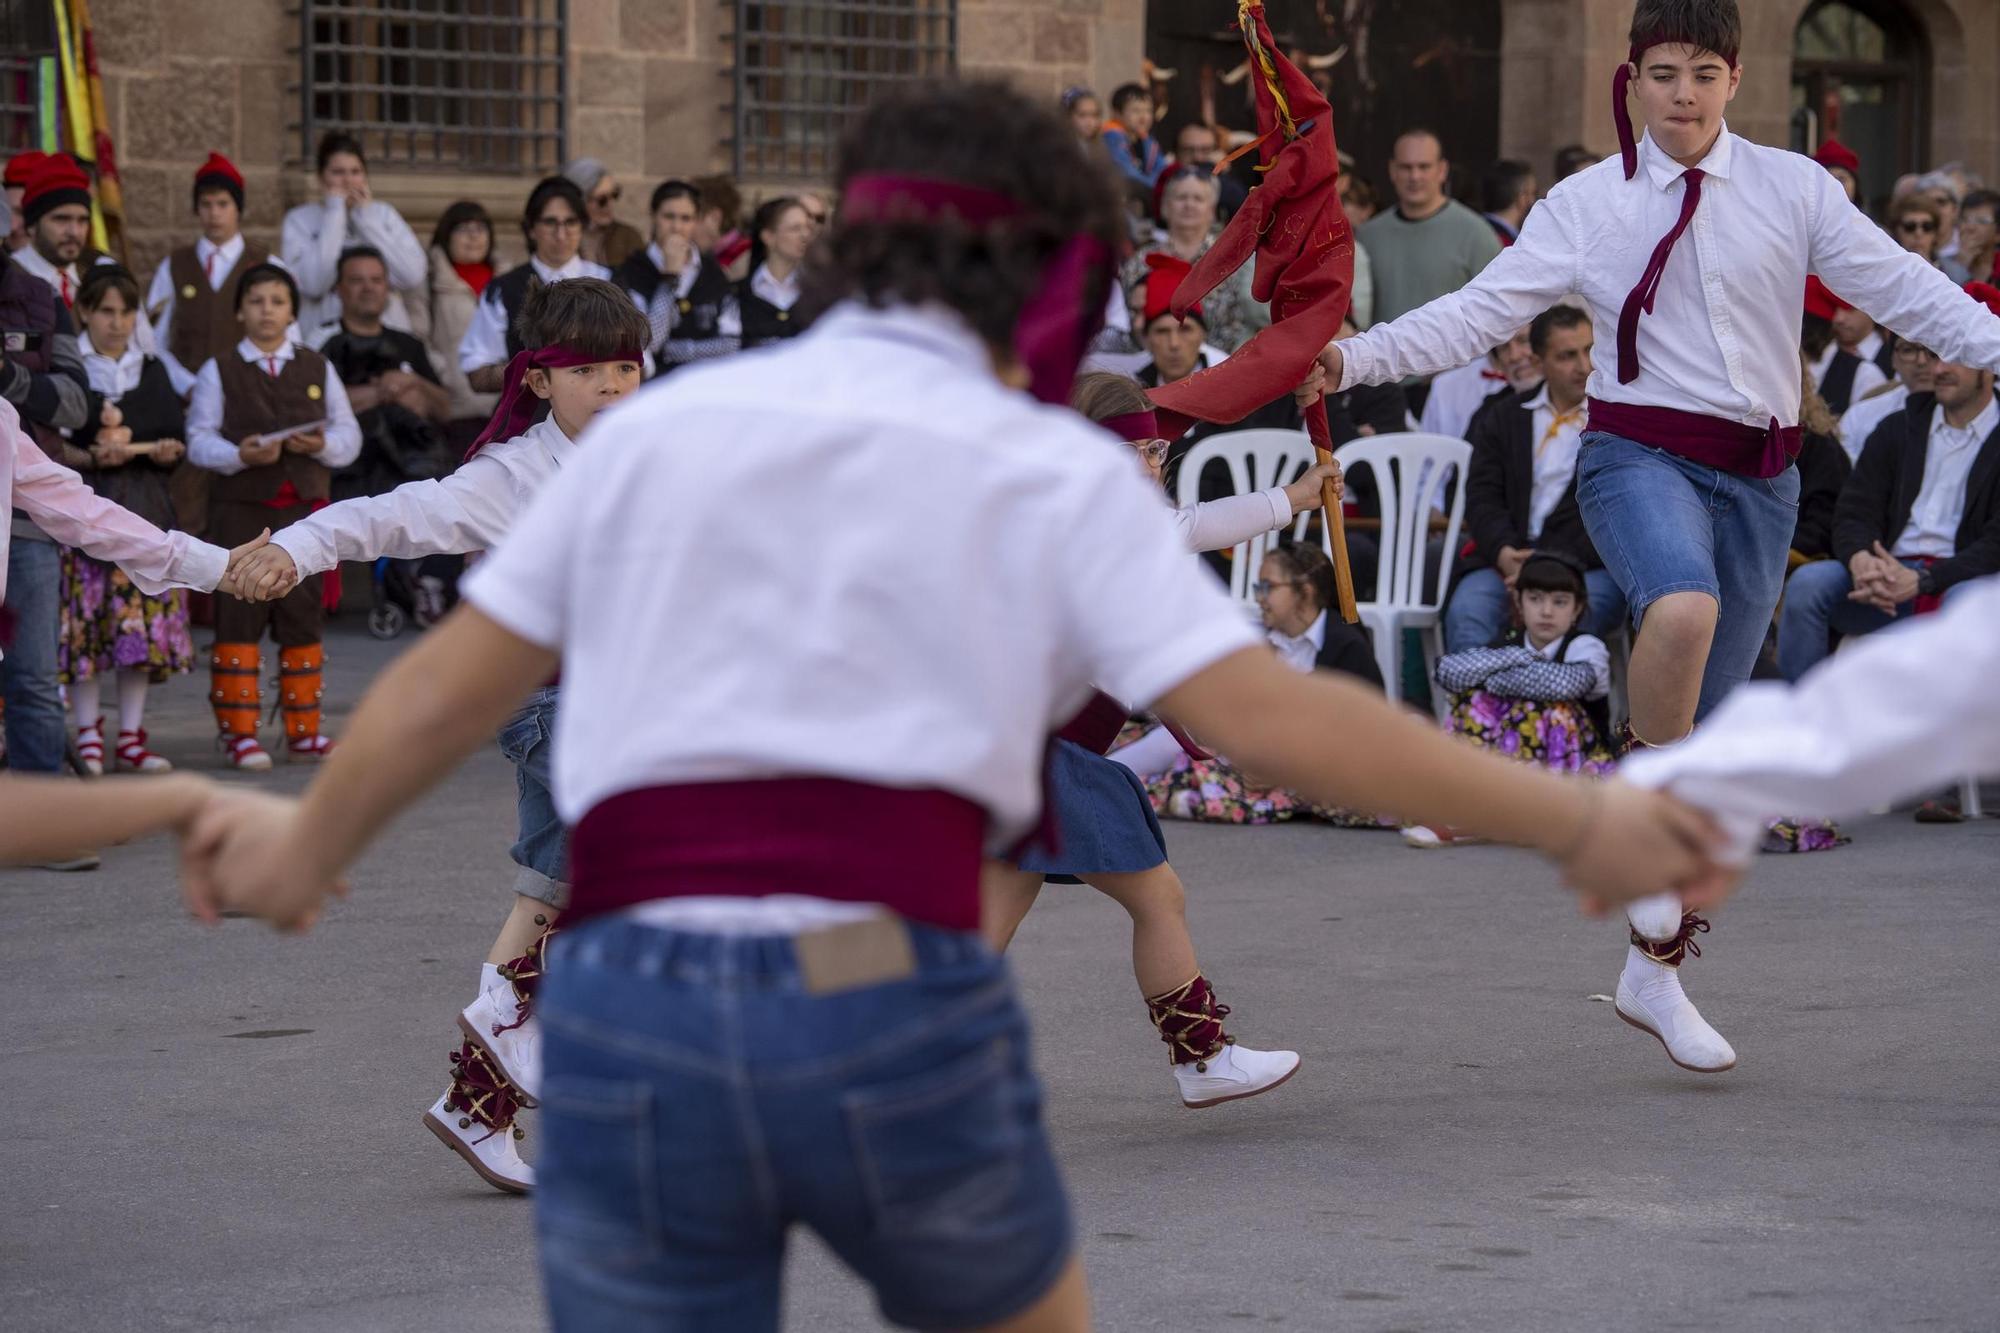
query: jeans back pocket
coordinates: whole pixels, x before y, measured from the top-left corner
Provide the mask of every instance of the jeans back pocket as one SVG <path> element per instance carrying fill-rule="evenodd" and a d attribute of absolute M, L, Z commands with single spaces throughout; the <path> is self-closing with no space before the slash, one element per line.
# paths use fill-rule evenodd
<path fill-rule="evenodd" d="M 544 1245 L 591 1269 L 627 1269 L 651 1262 L 662 1252 L 665 1242 L 659 1202 L 662 1188 L 656 1157 L 653 1089 L 647 1083 L 569 1075 L 551 1076 L 545 1082 L 541 1105 L 544 1149 L 537 1173 L 537 1223 Z"/>

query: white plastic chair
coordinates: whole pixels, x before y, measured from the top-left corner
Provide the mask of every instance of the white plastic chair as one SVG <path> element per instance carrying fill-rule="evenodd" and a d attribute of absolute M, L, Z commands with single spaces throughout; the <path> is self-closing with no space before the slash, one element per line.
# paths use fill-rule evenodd
<path fill-rule="evenodd" d="M 1363 465 L 1369 468 L 1379 497 L 1381 513 L 1380 552 L 1375 599 L 1358 604 L 1360 620 L 1371 631 L 1377 663 L 1391 698 L 1401 698 L 1402 637 L 1405 629 L 1418 629 L 1428 677 L 1442 653 L 1441 611 L 1458 547 L 1466 503 L 1465 480 L 1472 448 L 1462 439 L 1413 432 L 1386 434 L 1353 441 L 1334 452 L 1346 477 Z M 1432 495 L 1456 474 L 1446 515 L 1443 555 L 1434 579 L 1426 571 Z M 1433 690 L 1434 708 L 1443 716 L 1443 693 Z"/>
<path fill-rule="evenodd" d="M 1304 430 L 1257 428 L 1216 434 L 1198 443 L 1181 460 L 1176 487 L 1176 505 L 1185 508 L 1198 502 L 1201 477 L 1209 464 L 1219 459 L 1229 467 L 1234 494 L 1247 494 L 1290 483 L 1315 462 L 1315 452 Z M 1279 532 L 1267 532 L 1232 547 L 1229 585 L 1234 596 L 1252 602 L 1251 585 L 1266 553 L 1277 543 Z"/>

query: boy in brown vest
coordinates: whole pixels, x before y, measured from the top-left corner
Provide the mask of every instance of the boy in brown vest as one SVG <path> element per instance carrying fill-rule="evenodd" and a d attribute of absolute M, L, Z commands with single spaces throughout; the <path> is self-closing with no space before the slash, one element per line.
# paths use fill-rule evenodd
<path fill-rule="evenodd" d="M 362 435 L 340 381 L 321 354 L 293 343 L 287 332 L 298 310 L 298 290 L 288 271 L 264 263 L 246 270 L 236 284 L 235 311 L 244 338 L 203 365 L 196 378 L 188 419 L 189 458 L 212 473 L 207 527 L 210 535 L 282 529 L 327 502 L 330 473 L 356 460 Z M 268 627 L 280 650 L 280 681 L 288 753 L 299 759 L 320 759 L 332 746 L 320 733 L 323 608 L 319 578 L 312 578 L 274 602 L 258 605 L 220 594 L 216 599 L 212 700 L 229 764 L 239 769 L 264 770 L 272 762 L 255 738 L 261 706 L 259 641 Z"/>
<path fill-rule="evenodd" d="M 237 285 L 242 275 L 262 263 L 283 267 L 265 248 L 246 238 L 240 231 L 245 192 L 241 175 L 228 159 L 213 152 L 193 177 L 193 206 L 202 235 L 191 244 L 174 249 L 156 270 L 144 306 L 153 321 L 159 356 L 179 394 L 189 395 L 202 364 L 231 350 L 243 333 L 236 319 Z"/>

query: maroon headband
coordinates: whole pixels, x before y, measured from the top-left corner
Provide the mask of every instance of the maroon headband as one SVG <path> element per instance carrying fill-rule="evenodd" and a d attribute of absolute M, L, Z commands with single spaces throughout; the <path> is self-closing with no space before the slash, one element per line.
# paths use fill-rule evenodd
<path fill-rule="evenodd" d="M 1015 328 L 1013 351 L 1030 373 L 1030 394 L 1043 403 L 1066 404 L 1085 353 L 1103 324 L 1112 258 L 1109 248 L 1098 238 L 1080 233 L 1067 240 L 1043 269 L 1038 287 L 1025 302 Z M 838 213 L 843 221 L 924 223 L 954 216 L 966 226 L 980 227 L 1021 218 L 1029 212 L 1023 203 L 999 192 L 946 179 L 865 172 L 852 178 L 843 189 Z"/>
<path fill-rule="evenodd" d="M 1613 114 L 1619 138 L 1621 157 L 1625 179 L 1633 179 L 1637 168 L 1637 153 L 1635 136 L 1627 107 L 1627 96 L 1629 85 L 1645 51 L 1664 44 L 1699 45 L 1684 37 L 1665 32 L 1656 32 L 1629 48 L 1627 62 L 1620 66 L 1614 77 L 1613 98 Z M 1738 66 L 1738 52 L 1715 52 L 1726 61 L 1732 70 Z"/>
<path fill-rule="evenodd" d="M 1120 442 L 1139 440 L 1149 441 L 1158 437 L 1157 415 L 1151 410 L 1107 418 L 1097 423 L 1102 428 L 1114 435 Z"/>
<path fill-rule="evenodd" d="M 622 350 L 609 357 L 586 353 L 565 345 L 551 345 L 544 348 L 520 351 L 509 361 L 502 390 L 494 414 L 464 456 L 468 461 L 490 442 L 509 439 L 532 426 L 535 412 L 535 396 L 526 383 L 527 370 L 534 368 L 550 369 L 569 368 L 611 361 L 629 361 L 643 364 L 643 353 L 637 349 Z"/>

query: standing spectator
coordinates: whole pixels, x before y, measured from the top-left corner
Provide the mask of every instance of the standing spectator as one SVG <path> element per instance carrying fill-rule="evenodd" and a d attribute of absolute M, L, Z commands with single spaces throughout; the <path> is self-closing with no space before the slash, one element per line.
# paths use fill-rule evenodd
<path fill-rule="evenodd" d="M 386 263 L 378 251 L 359 246 L 342 255 L 336 289 L 343 310 L 339 322 L 313 332 L 306 344 L 321 353 L 348 392 L 348 400 L 362 433 L 362 451 L 350 470 L 335 479 L 338 496 L 381 493 L 410 480 L 434 478 L 452 470 L 441 427 L 450 410 L 450 394 L 439 381 L 423 342 L 413 334 L 385 327 L 383 319 L 389 296 Z"/>
<path fill-rule="evenodd" d="M 1584 524 L 1577 500 L 1576 466 L 1585 422 L 1586 390 L 1592 370 L 1593 326 L 1588 313 L 1574 306 L 1556 305 L 1532 322 L 1528 337 L 1545 379 L 1540 392 L 1483 411 L 1472 431 L 1473 452 L 1466 479 L 1466 521 L 1475 552 L 1464 560 L 1444 616 L 1445 648 L 1452 653 L 1492 644 L 1509 624 L 1509 595 L 1526 560 L 1537 552 L 1558 551 L 1575 563 L 1589 595 L 1582 630 L 1601 637 L 1615 631 L 1625 617 L 1625 598 L 1599 557 Z"/>
<path fill-rule="evenodd" d="M 765 202 L 753 217 L 749 276 L 737 285 L 736 297 L 742 344 L 746 348 L 794 336 L 803 331 L 803 321 L 794 318 L 794 309 L 800 294 L 800 270 L 815 231 L 803 205 L 796 198 L 784 197 Z"/>
<path fill-rule="evenodd" d="M 15 620 L 13 641 L 0 658 L 0 688 L 9 766 L 17 772 L 54 773 L 61 769 L 66 758 L 67 730 L 57 681 L 61 588 L 59 547 L 32 520 L 18 512 L 12 517 L 7 552 L 7 604 Z M 70 313 L 51 286 L 28 272 L 19 261 L 26 248 L 0 264 L 0 328 L 9 334 L 0 354 L 0 394 L 18 413 L 20 431 L 31 435 L 44 453 L 60 462 L 65 444 L 58 432 L 83 428 L 87 419 L 87 382 Z M 51 864 L 54 869 L 94 869 L 98 863 L 94 855 Z"/>
<path fill-rule="evenodd" d="M 438 219 L 429 250 L 429 278 L 421 298 L 409 302 L 414 334 L 424 340 L 433 369 L 451 397 L 446 436 L 459 455 L 473 442 L 494 410 L 498 395 L 474 391 L 459 363 L 459 348 L 484 292 L 495 276 L 493 261 L 494 234 L 491 219 L 481 204 L 467 200 L 451 204 Z"/>
<path fill-rule="evenodd" d="M 1558 183 L 1601 160 L 1603 155 L 1596 153 L 1580 144 L 1569 144 L 1556 150 L 1553 166 L 1553 180 Z"/>
<path fill-rule="evenodd" d="M 1354 266 L 1348 318 L 1357 331 L 1370 326 L 1374 312 L 1374 286 L 1372 262 L 1366 247 L 1359 239 L 1360 226 L 1375 215 L 1375 196 L 1367 181 L 1344 172 L 1340 179 L 1340 198 L 1343 211 L 1354 234 L 1353 256 Z"/>
<path fill-rule="evenodd" d="M 192 244 L 175 248 L 157 267 L 146 297 L 146 311 L 151 314 L 160 361 L 183 400 L 192 390 L 196 374 L 206 361 L 233 348 L 242 333 L 234 317 L 236 284 L 241 274 L 258 265 L 275 261 L 266 248 L 246 238 L 241 230 L 245 188 L 240 173 L 228 159 L 213 151 L 193 177 L 193 208 L 201 233 Z"/>
<path fill-rule="evenodd" d="M 1542 381 L 1542 367 L 1532 348 L 1529 328 L 1524 328 L 1478 361 L 1435 376 L 1418 422 L 1420 432 L 1464 439 L 1481 408 L 1499 395 L 1532 396 Z"/>
<path fill-rule="evenodd" d="M 1148 255 L 1163 253 L 1192 265 L 1206 253 L 1220 231 L 1217 210 L 1219 198 L 1217 180 L 1207 169 L 1182 167 L 1162 177 L 1161 210 L 1165 234 L 1136 253 L 1124 266 L 1122 280 L 1128 288 L 1146 280 Z M 1251 295 L 1252 265 L 1244 263 L 1203 300 L 1210 342 L 1231 353 L 1270 322 L 1269 306 Z"/>
<path fill-rule="evenodd" d="M 1842 186 L 1850 203 L 1858 203 L 1860 158 L 1836 138 L 1828 136 L 1812 154 L 1814 160 L 1829 172 Z"/>
<path fill-rule="evenodd" d="M 1240 178 L 1226 170 L 1218 175 L 1214 169 L 1223 157 L 1217 128 L 1201 121 L 1192 121 L 1181 127 L 1176 139 L 1174 165 L 1201 169 L 1208 172 L 1217 182 L 1219 189 L 1218 215 L 1225 223 L 1247 199 L 1247 187 Z"/>
<path fill-rule="evenodd" d="M 1971 280 L 1992 284 L 2000 281 L 2000 244 L 2000 227 L 1996 227 L 1996 220 L 2000 220 L 2000 192 L 1977 188 L 1966 195 L 1959 209 L 1958 251 L 1957 260 L 1969 272 Z"/>
<path fill-rule="evenodd" d="M 334 292 L 340 255 L 353 246 L 371 246 L 385 255 L 393 291 L 385 320 L 391 328 L 408 331 L 412 324 L 401 293 L 421 287 L 429 275 L 423 246 L 394 206 L 374 198 L 361 145 L 353 136 L 334 130 L 321 138 L 316 159 L 323 200 L 291 208 L 283 219 L 280 255 L 298 282 L 301 300 L 297 315 L 299 330 L 310 330 L 335 321 L 339 315 L 338 297 Z"/>
<path fill-rule="evenodd" d="M 1533 169 L 1524 162 L 1502 159 L 1490 165 L 1482 174 L 1480 180 L 1480 207 L 1487 221 L 1493 228 L 1503 247 L 1512 245 L 1538 195 L 1538 186 Z"/>
<path fill-rule="evenodd" d="M 1880 369 L 1886 379 L 1894 375 L 1893 355 L 1890 343 L 1892 336 L 1886 338 L 1867 313 L 1848 303 L 1836 300 L 1832 323 L 1835 340 L 1841 349 Z M 1853 397 L 1857 401 L 1869 394 L 1857 392 Z"/>
<path fill-rule="evenodd" d="M 115 677 L 119 727 L 112 762 L 117 769 L 148 773 L 170 772 L 172 763 L 149 750 L 143 720 L 149 687 L 191 670 L 195 655 L 184 594 L 177 588 L 149 596 L 117 565 L 65 547 L 61 557 L 63 600 L 57 674 L 68 691 L 79 759 L 92 774 L 105 770 L 105 719 L 100 710 L 104 677 Z M 83 279 L 75 306 L 85 325 L 79 346 L 90 386 L 85 425 L 71 434 L 72 464 L 94 492 L 167 532 L 177 526 L 168 473 L 185 455 L 184 407 L 163 360 L 144 354 L 133 339 L 140 305 L 137 281 L 121 267 L 99 265 Z"/>
<path fill-rule="evenodd" d="M 1376 323 L 1389 321 L 1463 287 L 1501 252 L 1499 240 L 1483 218 L 1445 193 L 1450 168 L 1438 136 L 1422 128 L 1404 133 L 1395 142 L 1390 168 L 1398 206 L 1369 220 L 1358 237 L 1370 252 L 1375 287 L 1373 318 Z M 1411 399 L 1419 408 L 1428 388 L 1428 377 L 1414 377 L 1409 382 Z"/>
<path fill-rule="evenodd" d="M 1351 226 L 1358 232 L 1361 227 L 1375 216 L 1378 210 L 1378 198 L 1371 184 L 1366 179 L 1344 168 L 1339 183 L 1339 196 L 1343 211 Z"/>
<path fill-rule="evenodd" d="M 1870 395 L 1887 384 L 1888 377 L 1878 364 L 1842 347 L 1836 337 L 1835 322 L 1844 303 L 1815 276 L 1808 276 L 1800 341 L 1817 393 L 1836 418 L 1854 402 Z"/>
<path fill-rule="evenodd" d="M 1933 195 L 1920 192 L 1906 195 L 1896 200 L 1891 209 L 1891 230 L 1903 248 L 1918 255 L 1956 282 L 1962 284 L 1970 279 L 1967 270 L 1955 260 L 1939 258 L 1939 246 L 1944 230 L 1945 213 Z"/>
<path fill-rule="evenodd" d="M 1149 197 L 1166 166 L 1161 147 L 1151 136 L 1156 114 L 1151 93 L 1140 84 L 1128 83 L 1117 88 L 1112 95 L 1113 120 L 1104 123 L 1103 137 L 1112 162 L 1129 186 L 1142 197 Z"/>
<path fill-rule="evenodd" d="M 457 360 L 473 391 L 493 394 L 502 388 L 507 361 L 523 349 L 514 324 L 529 294 L 539 286 L 576 277 L 610 278 L 608 271 L 580 256 L 586 205 L 579 189 L 564 176 L 549 176 L 538 183 L 527 199 L 521 224 L 529 250 L 529 261 L 488 282 L 457 349 Z"/>
<path fill-rule="evenodd" d="M 1940 221 L 1937 259 L 1954 259 L 1957 254 L 1957 228 L 1960 201 L 1970 188 L 1969 177 L 1960 164 L 1952 163 L 1920 176 L 1914 184 L 1915 192 L 1932 200 L 1940 211 Z"/>
<path fill-rule="evenodd" d="M 73 305 L 84 271 L 100 266 L 118 266 L 115 260 L 90 248 L 91 210 L 90 177 L 69 153 L 44 156 L 35 166 L 23 190 L 23 206 L 28 244 L 12 254 L 15 262 L 56 291 L 75 324 Z M 142 309 L 137 316 L 135 339 L 141 350 L 151 355 L 156 346 L 152 326 Z"/>
<path fill-rule="evenodd" d="M 630 256 L 613 277 L 647 316 L 654 338 L 649 350 L 662 374 L 691 361 L 709 359 L 735 351 L 740 341 L 732 286 L 721 264 L 698 246 L 704 210 L 701 189 L 688 181 L 669 179 L 655 189 L 651 202 L 653 240 L 645 249 Z"/>
<path fill-rule="evenodd" d="M 1853 404 L 1840 418 L 1838 436 L 1852 463 L 1877 426 L 1904 408 L 1912 394 L 1931 394 L 1934 388 L 1933 373 L 1937 360 L 1929 350 L 1907 339 L 1896 338 L 1890 357 L 1897 382 Z"/>
<path fill-rule="evenodd" d="M 6 242 L 6 251 L 10 254 L 19 250 L 29 243 L 22 217 L 22 202 L 28 177 L 34 169 L 48 155 L 38 150 L 29 150 L 15 155 L 8 160 L 4 170 L 4 187 L 11 220 Z"/>
<path fill-rule="evenodd" d="M 586 157 L 574 160 L 562 168 L 562 174 L 576 184 L 586 200 L 586 225 L 580 251 L 585 259 L 608 269 L 615 269 L 630 254 L 643 246 L 644 239 L 637 230 L 616 217 L 616 207 L 622 196 L 622 185 L 598 159 Z"/>
<path fill-rule="evenodd" d="M 1092 89 L 1078 85 L 1066 89 L 1061 98 L 1062 107 L 1076 133 L 1079 143 L 1091 152 L 1103 151 L 1102 132 L 1104 124 L 1103 105 Z"/>

